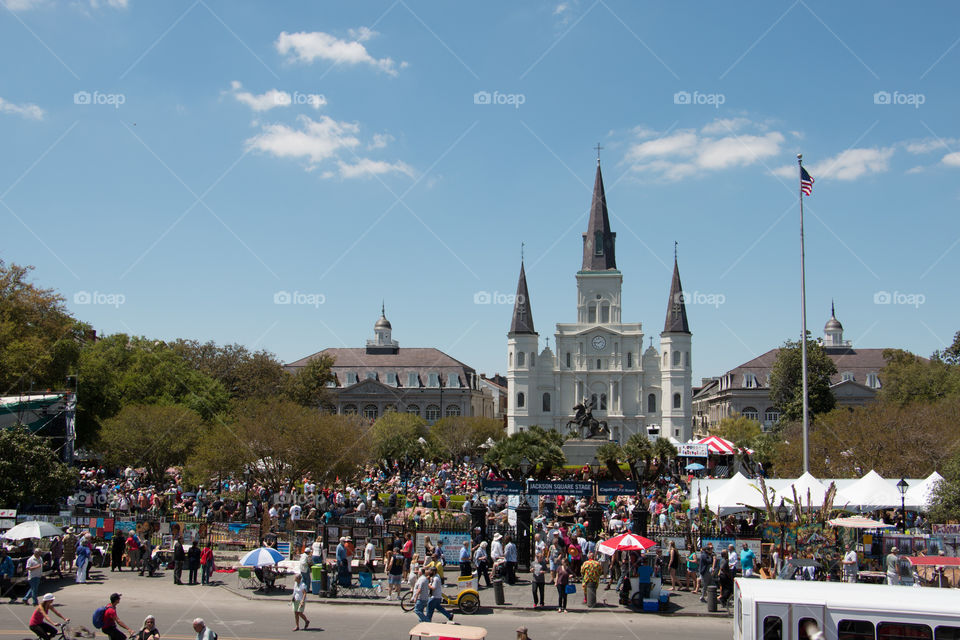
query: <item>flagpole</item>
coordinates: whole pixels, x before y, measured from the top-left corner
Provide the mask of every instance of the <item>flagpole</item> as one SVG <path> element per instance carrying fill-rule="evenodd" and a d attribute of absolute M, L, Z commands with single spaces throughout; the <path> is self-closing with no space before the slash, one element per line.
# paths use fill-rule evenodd
<path fill-rule="evenodd" d="M 809 473 L 809 417 L 808 382 L 807 344 L 805 285 L 805 256 L 802 177 L 802 154 L 798 154 L 797 158 L 801 173 L 801 182 L 799 195 L 800 201 L 800 237 L 801 259 L 801 304 L 802 326 L 801 345 L 802 367 L 802 426 L 803 448 L 803 473 Z"/>

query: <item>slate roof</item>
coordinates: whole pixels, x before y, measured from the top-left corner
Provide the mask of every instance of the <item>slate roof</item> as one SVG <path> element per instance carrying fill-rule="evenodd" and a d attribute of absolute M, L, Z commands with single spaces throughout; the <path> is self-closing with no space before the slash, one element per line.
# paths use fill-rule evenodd
<path fill-rule="evenodd" d="M 583 234 L 583 254 L 582 271 L 603 271 L 616 269 L 615 250 L 615 238 L 616 234 L 611 231 L 600 165 L 598 161 L 587 232 Z M 597 255 L 595 249 L 595 242 L 598 232 L 601 236 L 603 243 L 603 255 Z"/>
<path fill-rule="evenodd" d="M 689 326 L 686 312 L 682 286 L 680 279 L 677 261 L 675 257 L 673 273 L 669 298 L 664 327 L 664 333 L 683 333 L 690 334 Z"/>
<path fill-rule="evenodd" d="M 510 333 L 521 334 L 536 334 L 532 316 L 532 312 L 525 274 L 524 265 L 522 261 L 510 330 Z"/>

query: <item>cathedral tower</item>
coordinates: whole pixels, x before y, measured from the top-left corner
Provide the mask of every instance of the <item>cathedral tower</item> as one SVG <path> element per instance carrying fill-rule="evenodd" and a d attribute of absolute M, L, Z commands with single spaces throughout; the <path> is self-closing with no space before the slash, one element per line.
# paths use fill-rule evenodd
<path fill-rule="evenodd" d="M 518 419 L 521 424 L 533 424 L 528 419 L 537 413 L 532 395 L 536 390 L 536 361 L 540 335 L 535 331 L 523 261 L 522 260 L 510 330 L 508 334 L 508 371 L 507 376 L 509 393 L 507 410 L 508 420 L 512 423 Z"/>
<path fill-rule="evenodd" d="M 683 291 L 679 274 L 676 255 L 664 328 L 661 334 L 661 436 L 666 437 L 671 436 L 682 442 L 688 441 L 692 436 L 692 390 L 691 335 L 687 318 Z"/>

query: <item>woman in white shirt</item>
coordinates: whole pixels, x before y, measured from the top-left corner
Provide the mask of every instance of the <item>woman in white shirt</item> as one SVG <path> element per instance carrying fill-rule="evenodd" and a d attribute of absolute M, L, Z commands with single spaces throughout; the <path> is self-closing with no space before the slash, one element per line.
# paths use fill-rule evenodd
<path fill-rule="evenodd" d="M 303 581 L 301 575 L 298 574 L 295 578 L 292 599 L 292 607 L 295 617 L 295 629 L 292 630 L 297 632 L 300 628 L 299 624 L 302 617 L 305 630 L 309 627 L 310 622 L 306 617 L 304 613 L 305 603 L 307 591 L 307 586 Z"/>

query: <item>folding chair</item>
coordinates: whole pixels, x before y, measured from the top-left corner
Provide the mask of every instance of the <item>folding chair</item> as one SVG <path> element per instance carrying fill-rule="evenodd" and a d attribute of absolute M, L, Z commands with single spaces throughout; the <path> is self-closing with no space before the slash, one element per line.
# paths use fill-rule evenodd
<path fill-rule="evenodd" d="M 237 571 L 238 579 L 238 586 L 244 588 L 257 589 L 262 585 L 251 567 L 239 567 Z"/>
<path fill-rule="evenodd" d="M 355 597 L 374 598 L 379 597 L 382 590 L 381 584 L 373 584 L 372 575 L 370 572 L 361 572 L 357 574 L 358 580 L 355 584 L 352 582 L 348 584 L 341 580 L 338 585 L 338 595 L 342 595 L 346 597 Z"/>

